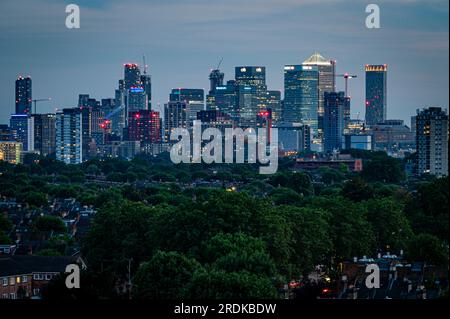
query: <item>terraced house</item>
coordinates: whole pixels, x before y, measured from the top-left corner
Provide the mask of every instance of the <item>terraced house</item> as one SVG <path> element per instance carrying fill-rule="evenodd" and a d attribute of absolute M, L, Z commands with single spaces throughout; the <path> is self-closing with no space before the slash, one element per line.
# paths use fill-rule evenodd
<path fill-rule="evenodd" d="M 37 299 L 41 298 L 41 294 L 42 288 L 46 286 L 54 277 L 64 272 L 67 265 L 82 262 L 78 257 L 57 257 L 14 255 L 0 255 L 0 299 Z"/>

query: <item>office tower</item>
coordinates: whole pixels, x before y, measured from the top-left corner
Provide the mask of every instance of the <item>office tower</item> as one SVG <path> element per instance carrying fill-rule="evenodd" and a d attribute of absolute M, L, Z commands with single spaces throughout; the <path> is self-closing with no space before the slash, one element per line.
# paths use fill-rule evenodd
<path fill-rule="evenodd" d="M 187 104 L 192 103 L 200 104 L 204 104 L 204 90 L 202 89 L 196 89 L 180 88 L 176 88 L 171 91 L 170 95 L 169 100 L 173 102 L 176 101 L 186 102 Z"/>
<path fill-rule="evenodd" d="M 316 52 L 303 62 L 302 65 L 317 66 L 319 75 L 318 86 L 319 91 L 318 112 L 318 135 L 321 137 L 323 133 L 323 126 L 324 104 L 324 92 L 336 92 L 335 75 L 335 70 L 336 62 L 325 58 L 320 54 Z"/>
<path fill-rule="evenodd" d="M 56 114 L 56 159 L 64 162 L 67 164 L 78 164 L 84 161 L 83 147 L 82 143 L 83 143 L 82 111 L 78 108 L 70 108 L 65 110 L 64 108 L 62 112 Z"/>
<path fill-rule="evenodd" d="M 256 122 L 256 127 L 259 128 L 265 128 L 266 130 L 266 135 L 267 141 L 270 141 L 271 132 L 272 128 L 272 121 L 273 121 L 272 117 L 272 113 L 271 109 L 266 109 L 268 110 L 260 111 L 258 112 Z"/>
<path fill-rule="evenodd" d="M 324 151 L 329 152 L 342 147 L 342 137 L 344 130 L 344 113 L 345 105 L 347 100 L 344 92 L 324 92 L 324 106 L 323 129 L 324 135 L 323 133 Z"/>
<path fill-rule="evenodd" d="M 16 132 L 15 136 L 17 141 L 21 142 L 23 145 L 23 151 L 34 151 L 34 118 L 27 114 L 12 114 L 10 118 L 10 128 Z"/>
<path fill-rule="evenodd" d="M 216 121 L 218 116 L 220 113 L 219 111 L 215 110 L 206 110 L 202 111 L 201 110 L 198 114 L 197 112 L 197 120 L 198 120 L 205 123 L 211 122 L 215 122 Z"/>
<path fill-rule="evenodd" d="M 345 99 L 344 104 L 344 110 L 343 114 L 344 122 L 344 131 L 350 125 L 351 121 L 351 97 L 347 96 L 345 96 L 344 99 Z"/>
<path fill-rule="evenodd" d="M 448 175 L 448 149 L 449 133 L 448 129 L 449 118 L 446 111 L 439 107 L 431 107 L 421 110 L 417 110 L 416 123 L 416 141 L 417 163 L 417 173 L 420 175 L 426 173 L 439 176 Z"/>
<path fill-rule="evenodd" d="M 141 74 L 138 65 L 133 63 L 126 63 L 128 64 L 124 64 L 124 88 L 127 90 L 131 88 L 132 87 L 140 87 L 142 83 L 141 82 Z"/>
<path fill-rule="evenodd" d="M 34 122 L 34 150 L 40 153 L 40 155 L 45 156 L 55 153 L 56 149 L 56 114 L 33 114 Z"/>
<path fill-rule="evenodd" d="M 105 140 L 105 133 L 107 130 L 105 118 L 105 110 L 100 106 L 96 106 L 98 107 L 93 107 L 89 110 L 91 111 L 90 118 L 91 126 L 90 124 L 91 132 L 91 137 L 90 141 L 92 146 L 90 149 L 91 153 L 90 156 L 95 156 L 97 152 L 91 148 L 104 144 Z"/>
<path fill-rule="evenodd" d="M 31 114 L 32 110 L 32 81 L 30 77 L 23 78 L 22 76 L 19 76 L 15 83 L 15 114 Z"/>
<path fill-rule="evenodd" d="M 101 99 L 101 108 L 105 115 L 105 118 L 110 116 L 110 112 L 111 113 L 114 111 L 115 107 L 115 99 L 113 98 L 104 98 L 106 99 Z"/>
<path fill-rule="evenodd" d="M 114 109 L 115 103 L 115 99 L 113 98 L 103 98 L 105 99 L 101 99 L 101 107 L 106 110 L 110 110 Z"/>
<path fill-rule="evenodd" d="M 316 136 L 318 129 L 318 105 L 319 99 L 318 78 L 319 72 L 317 66 L 299 65 L 288 65 L 284 67 L 284 88 L 285 92 L 283 114 L 283 118 L 285 123 L 293 125 L 308 125 L 311 131 L 311 135 Z"/>
<path fill-rule="evenodd" d="M 367 125 L 374 125 L 382 122 L 386 120 L 387 108 L 387 64 L 382 65 L 365 65 L 366 84 L 365 88 L 366 92 L 365 108 L 366 106 L 365 120 Z"/>
<path fill-rule="evenodd" d="M 162 142 L 161 131 L 161 126 L 162 120 L 160 116 L 160 112 L 155 111 L 151 111 L 150 115 L 151 119 L 151 123 L 150 142 L 153 143 L 160 143 Z"/>
<path fill-rule="evenodd" d="M 223 86 L 224 77 L 224 73 L 220 72 L 220 70 L 219 69 L 215 69 L 213 70 L 212 70 L 209 76 L 210 84 L 210 89 L 209 94 L 211 94 L 215 91 L 216 87 Z"/>
<path fill-rule="evenodd" d="M 141 110 L 146 110 L 148 107 L 148 101 L 147 99 L 148 97 L 143 87 L 141 86 L 131 86 L 127 91 L 127 110 L 128 112 Z"/>
<path fill-rule="evenodd" d="M 79 94 L 78 101 L 78 107 L 80 108 L 84 107 L 88 107 L 89 105 L 89 101 L 90 97 L 89 94 Z"/>
<path fill-rule="evenodd" d="M 12 164 L 17 164 L 21 163 L 22 144 L 21 142 L 11 141 L 1 141 L 0 139 L 0 161 L 3 161 L 8 162 Z"/>
<path fill-rule="evenodd" d="M 237 110 L 241 126 L 256 127 L 257 112 L 266 110 L 267 106 L 267 98 L 266 73 L 265 67 L 259 66 L 240 66 L 235 68 L 235 78 L 237 89 Z"/>
<path fill-rule="evenodd" d="M 210 85 L 210 89 L 207 96 L 206 97 L 206 109 L 209 110 L 216 110 L 217 108 L 215 101 L 216 97 L 216 91 L 218 87 L 223 87 L 224 75 L 219 69 L 212 69 L 210 75 L 209 74 Z"/>
<path fill-rule="evenodd" d="M 206 111 L 201 111 L 197 113 L 197 120 L 201 121 L 203 130 L 210 127 L 217 128 L 224 134 L 226 128 L 233 128 L 233 122 L 230 116 L 221 112 L 217 110 L 204 110 Z"/>
<path fill-rule="evenodd" d="M 87 108 L 89 107 L 94 108 L 99 107 L 101 106 L 100 101 L 98 101 L 94 98 L 90 98 L 89 94 L 79 94 L 78 103 L 78 107 L 81 108 Z"/>
<path fill-rule="evenodd" d="M 217 86 L 212 94 L 208 96 L 207 110 L 217 110 L 234 118 L 238 117 L 237 108 L 237 88 L 235 80 L 230 80 L 225 84 L 227 85 Z M 213 99 L 210 98 L 213 97 Z"/>
<path fill-rule="evenodd" d="M 188 119 L 188 126 L 192 126 L 193 121 L 197 119 L 197 113 L 204 110 L 204 89 L 196 89 L 176 88 L 178 89 L 173 89 L 170 95 L 169 100 L 173 102 L 177 101 L 181 101 L 186 103 L 187 109 L 186 108 Z"/>
<path fill-rule="evenodd" d="M 115 90 L 115 107 L 113 111 L 107 116 L 111 121 L 112 132 L 118 136 L 122 136 L 124 128 L 126 127 L 126 95 L 125 84 L 124 80 L 119 80 L 119 84 L 118 89 Z"/>
<path fill-rule="evenodd" d="M 282 121 L 281 115 L 282 111 L 281 106 L 281 93 L 280 91 L 272 90 L 268 90 L 267 93 L 267 110 L 271 110 L 271 113 L 272 119 L 274 123 L 278 123 Z"/>
<path fill-rule="evenodd" d="M 129 113 L 128 120 L 128 141 L 134 141 L 156 143 L 160 142 L 160 127 L 159 112 L 156 112 L 148 110 L 142 110 L 138 111 L 133 111 Z"/>
<path fill-rule="evenodd" d="M 92 137 L 93 128 L 92 113 L 93 108 L 89 106 L 85 107 L 83 107 L 79 108 L 81 114 L 82 124 L 82 145 L 83 151 L 82 149 L 83 160 L 88 160 L 91 156 L 91 147 L 93 142 Z"/>
<path fill-rule="evenodd" d="M 143 76 L 142 74 L 140 79 L 142 87 L 143 88 L 146 95 L 146 99 L 147 103 L 146 109 L 150 110 L 152 109 L 151 105 L 152 101 L 151 84 L 151 76 L 147 74 L 145 69 Z"/>
<path fill-rule="evenodd" d="M 173 129 L 178 128 L 187 128 L 189 120 L 188 119 L 187 107 L 187 103 L 183 101 L 170 101 L 164 105 L 164 142 L 170 142 L 170 135 Z"/>

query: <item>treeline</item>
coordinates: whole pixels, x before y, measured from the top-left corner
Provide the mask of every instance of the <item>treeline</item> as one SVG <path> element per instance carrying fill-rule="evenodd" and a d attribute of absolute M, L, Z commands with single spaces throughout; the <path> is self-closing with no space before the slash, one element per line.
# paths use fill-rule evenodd
<path fill-rule="evenodd" d="M 402 250 L 409 261 L 422 261 L 440 266 L 448 266 L 448 178 L 426 178 L 408 182 L 401 173 L 389 181 L 381 173 L 367 172 L 367 167 L 381 169 L 386 156 L 379 154 L 365 154 L 365 170 L 361 173 L 348 172 L 344 167 L 337 169 L 322 168 L 312 174 L 293 171 L 293 160 L 282 160 L 278 174 L 270 176 L 259 175 L 256 168 L 249 165 L 173 165 L 164 157 L 153 158 L 139 157 L 129 162 L 118 160 L 93 160 L 77 166 L 69 166 L 46 159 L 19 166 L 0 165 L 0 195 L 28 196 L 34 192 L 39 193 L 26 200 L 31 209 L 44 209 L 46 199 L 57 197 L 74 197 L 87 205 L 93 205 L 98 211 L 88 233 L 82 242 L 82 252 L 89 269 L 83 274 L 84 285 L 73 297 L 128 297 L 126 288 L 130 281 L 132 298 L 270 298 L 278 296 L 277 288 L 293 279 L 298 279 L 310 273 L 316 265 L 323 265 L 333 278 L 337 278 L 337 263 L 354 257 L 371 256 L 388 251 L 396 255 Z M 127 175 L 133 173 L 137 176 L 135 181 L 125 180 L 120 186 L 104 187 L 91 182 L 87 177 L 107 178 L 114 173 Z M 222 182 L 222 187 L 200 187 L 189 184 L 197 180 Z M 46 292 L 46 296 L 66 296 L 56 281 Z M 395 160 L 395 165 L 388 160 L 387 165 L 394 171 L 400 170 L 402 164 Z M 9 227 L 7 222 L 0 220 L 0 233 Z"/>

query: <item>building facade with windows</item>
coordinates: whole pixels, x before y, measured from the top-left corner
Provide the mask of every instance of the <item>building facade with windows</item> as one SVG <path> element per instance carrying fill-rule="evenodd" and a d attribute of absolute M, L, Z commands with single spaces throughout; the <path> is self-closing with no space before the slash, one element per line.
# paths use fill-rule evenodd
<path fill-rule="evenodd" d="M 365 120 L 367 125 L 374 125 L 386 121 L 387 111 L 387 65 L 365 65 L 365 77 L 366 75 L 365 84 Z"/>
<path fill-rule="evenodd" d="M 65 109 L 61 112 L 56 114 L 56 159 L 64 162 L 67 164 L 78 164 L 84 161 L 83 146 L 83 140 L 82 111 L 78 108 L 68 108 L 70 109 Z"/>
<path fill-rule="evenodd" d="M 416 137 L 417 167 L 417 172 L 419 175 L 427 173 L 428 174 L 440 176 L 448 175 L 448 147 L 449 135 L 448 126 L 449 118 L 446 111 L 439 107 L 432 107 L 421 110 L 417 110 L 417 114 L 415 119 Z"/>

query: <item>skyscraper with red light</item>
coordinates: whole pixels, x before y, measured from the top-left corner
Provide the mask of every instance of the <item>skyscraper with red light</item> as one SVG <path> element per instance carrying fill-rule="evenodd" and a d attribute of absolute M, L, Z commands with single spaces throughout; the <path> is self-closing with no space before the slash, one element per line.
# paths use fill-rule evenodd
<path fill-rule="evenodd" d="M 138 111 L 133 111 L 129 112 L 128 121 L 128 140 L 133 141 L 139 141 L 144 142 L 157 143 L 161 140 L 159 112 L 156 112 L 148 110 L 140 110 Z"/>
<path fill-rule="evenodd" d="M 365 65 L 366 83 L 365 115 L 365 120 L 367 125 L 374 125 L 386 121 L 387 105 L 387 64 L 382 65 Z"/>
<path fill-rule="evenodd" d="M 267 130 L 267 140 L 270 141 L 270 138 L 272 126 L 272 111 L 273 110 L 269 109 L 267 110 L 263 110 L 259 112 L 258 111 L 256 123 L 258 128 L 266 128 Z"/>
<path fill-rule="evenodd" d="M 132 87 L 141 86 L 141 75 L 140 70 L 137 64 L 133 63 L 127 63 L 125 64 L 124 65 L 124 77 L 125 89 L 129 89 Z"/>

